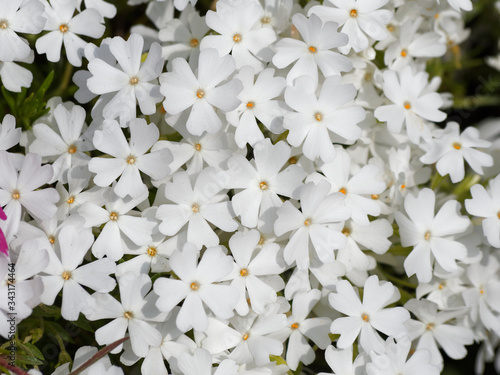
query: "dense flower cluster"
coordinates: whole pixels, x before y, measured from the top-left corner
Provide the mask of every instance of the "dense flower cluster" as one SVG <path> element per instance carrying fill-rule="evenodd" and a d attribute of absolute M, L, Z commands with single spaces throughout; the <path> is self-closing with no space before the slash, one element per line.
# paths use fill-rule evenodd
<path fill-rule="evenodd" d="M 278 375 L 304 368 L 323 356 L 332 370 L 326 374 L 441 374 L 445 356 L 458 360 L 467 356 L 467 344 L 482 343 L 475 368 L 481 374 L 485 362 L 500 361 L 500 176 L 490 152 L 500 146 L 472 127 L 461 131 L 458 122 L 445 122 L 450 95 L 439 92 L 440 77 L 430 77 L 425 68 L 429 59 L 445 57 L 468 37 L 461 14 L 472 9 L 471 0 L 340 0 L 310 1 L 304 8 L 296 0 L 221 0 L 203 17 L 195 10 L 196 0 L 149 1 L 146 13 L 157 29 L 136 26 L 126 40 L 118 36 L 91 43 L 104 35 L 106 21 L 116 15 L 116 7 L 105 0 L 0 0 L 0 80 L 13 93 L 31 85 L 33 75 L 22 65 L 33 61 L 35 51 L 53 63 L 63 58 L 79 69 L 74 75 L 75 101 L 48 100 L 49 112 L 23 133 L 10 114 L 0 122 L 0 300 L 8 292 L 7 263 L 16 263 L 17 323 L 30 316 L 35 305 L 60 302 L 63 319 L 101 321 L 94 340 L 104 346 L 128 335 L 129 340 L 115 348 L 123 368 L 142 360 L 142 374 L 210 375 Z M 93 374 L 120 374 L 124 371 L 105 358 L 88 370 Z M 74 356 L 73 370 L 91 357 L 97 349 L 83 346 Z M 7 337 L 7 304 L 0 303 L 0 336 Z M 69 374 L 70 363 L 57 367 L 55 375 Z M 487 61 L 500 69 L 499 57 Z M 449 178 L 449 190 L 439 184 Z M 147 0 L 129 0 L 131 6 Z M 80 104 L 94 106 L 87 112 Z"/>

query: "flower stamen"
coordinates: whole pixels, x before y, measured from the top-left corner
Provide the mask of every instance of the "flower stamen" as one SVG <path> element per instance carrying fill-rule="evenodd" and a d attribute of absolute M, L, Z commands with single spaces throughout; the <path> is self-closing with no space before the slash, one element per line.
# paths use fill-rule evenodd
<path fill-rule="evenodd" d="M 111 212 L 109 217 L 111 221 L 117 221 L 118 219 L 118 215 L 119 217 L 118 213 L 114 212 Z"/>
<path fill-rule="evenodd" d="M 242 42 L 241 41 L 242 38 L 240 34 L 235 34 L 233 37 L 233 41 L 236 43 Z"/>
<path fill-rule="evenodd" d="M 77 149 L 78 148 L 74 145 L 70 145 L 68 148 L 67 152 L 70 154 L 72 154 L 76 153 Z"/>
<path fill-rule="evenodd" d="M 65 281 L 66 279 L 66 281 L 70 279 L 72 275 L 71 272 L 67 271 L 64 271 L 61 276 Z"/>
<path fill-rule="evenodd" d="M 192 48 L 196 48 L 199 44 L 199 43 L 198 39 L 194 38 L 193 37 L 190 41 L 190 45 Z"/>
<path fill-rule="evenodd" d="M 147 254 L 151 257 L 155 257 L 157 253 L 157 249 L 155 247 L 151 246 L 147 248 Z"/>
<path fill-rule="evenodd" d="M 194 213 L 198 213 L 199 211 L 199 205 L 195 203 L 192 206 L 192 212 Z"/>
<path fill-rule="evenodd" d="M 267 182 L 266 181 L 262 181 L 259 185 L 260 189 L 264 191 L 268 189 L 269 187 Z"/>
<path fill-rule="evenodd" d="M 365 322 L 369 322 L 370 320 L 369 316 L 366 314 L 362 314 L 362 320 Z"/>
<path fill-rule="evenodd" d="M 455 150 L 460 150 L 462 147 L 460 143 L 456 142 L 453 143 L 453 148 L 457 149 Z"/>
<path fill-rule="evenodd" d="M 134 314 L 132 312 L 128 311 L 127 311 L 122 315 L 128 320 L 129 320 L 133 318 L 134 316 Z"/>
<path fill-rule="evenodd" d="M 243 267 L 240 271 L 240 276 L 245 277 L 249 275 L 249 273 L 248 269 L 244 268 Z"/>
<path fill-rule="evenodd" d="M 65 24 L 61 24 L 63 25 L 60 25 L 59 29 L 61 33 L 65 33 L 68 32 L 69 29 L 67 25 Z"/>
<path fill-rule="evenodd" d="M 133 87 L 133 85 L 137 85 L 139 82 L 139 81 L 138 77 L 134 76 L 135 77 L 130 78 L 129 82 L 131 86 L 132 85 Z"/>
<path fill-rule="evenodd" d="M 411 109 L 411 104 L 407 101 L 405 102 L 404 103 L 404 108 L 407 110 Z"/>
<path fill-rule="evenodd" d="M 294 330 L 298 329 L 299 325 L 299 323 L 294 323 L 291 325 L 291 329 Z"/>
<path fill-rule="evenodd" d="M 205 95 L 205 94 L 204 90 L 200 89 L 198 91 L 197 89 L 196 96 L 200 99 L 202 99 Z"/>
<path fill-rule="evenodd" d="M 20 198 L 20 194 L 18 190 L 14 190 L 11 195 L 11 198 L 15 200 L 19 200 Z"/>
<path fill-rule="evenodd" d="M 315 53 L 317 52 L 317 48 L 313 46 L 310 46 L 309 48 L 309 52 L 311 53 Z"/>
<path fill-rule="evenodd" d="M 356 18 L 358 15 L 358 13 L 356 9 L 352 9 L 350 12 L 350 17 Z"/>
<path fill-rule="evenodd" d="M 194 291 L 195 291 L 199 290 L 200 284 L 197 282 L 192 282 L 190 285 L 190 289 Z"/>

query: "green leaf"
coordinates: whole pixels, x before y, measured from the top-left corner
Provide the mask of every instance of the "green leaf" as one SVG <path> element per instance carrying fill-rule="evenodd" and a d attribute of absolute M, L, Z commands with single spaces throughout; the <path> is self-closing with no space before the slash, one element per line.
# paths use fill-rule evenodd
<path fill-rule="evenodd" d="M 73 321 L 70 323 L 74 325 L 77 327 L 90 332 L 95 332 L 95 330 L 90 323 L 81 313 L 77 321 Z"/>
<path fill-rule="evenodd" d="M 61 310 L 59 307 L 55 306 L 48 306 L 43 304 L 39 304 L 33 311 L 33 316 L 46 317 L 54 317 L 58 318 L 61 317 Z"/>
<path fill-rule="evenodd" d="M 16 112 L 16 105 L 14 99 L 11 95 L 8 90 L 5 89 L 5 87 L 2 87 L 2 92 L 3 96 L 7 103 L 9 107 L 13 114 L 17 113 Z"/>
<path fill-rule="evenodd" d="M 28 365 L 32 366 L 39 365 L 43 364 L 45 359 L 43 355 L 37 347 L 32 344 L 28 343 L 24 344 L 20 340 L 16 340 L 17 351 L 16 356 L 16 361 L 18 365 Z"/>

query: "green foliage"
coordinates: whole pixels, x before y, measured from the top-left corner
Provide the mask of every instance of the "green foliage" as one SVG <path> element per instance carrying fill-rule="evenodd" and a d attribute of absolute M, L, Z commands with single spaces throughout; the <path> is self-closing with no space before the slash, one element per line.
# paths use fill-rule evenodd
<path fill-rule="evenodd" d="M 49 110 L 46 106 L 47 102 L 46 93 L 52 82 L 54 77 L 54 71 L 51 71 L 37 91 L 32 91 L 28 96 L 28 89 L 24 88 L 22 90 L 16 97 L 2 86 L 2 91 L 3 97 L 9 108 L 11 113 L 16 119 L 17 123 L 22 125 L 25 130 L 31 129 L 32 123 L 40 117 L 46 114 Z"/>

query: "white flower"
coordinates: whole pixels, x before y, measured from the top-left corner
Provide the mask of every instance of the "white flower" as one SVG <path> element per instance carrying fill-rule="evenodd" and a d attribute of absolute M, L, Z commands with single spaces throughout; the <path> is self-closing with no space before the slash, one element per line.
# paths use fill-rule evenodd
<path fill-rule="evenodd" d="M 439 350 L 438 345 L 442 348 L 449 357 L 453 359 L 460 359 L 465 357 L 467 353 L 465 346 L 473 343 L 474 336 L 471 329 L 461 325 L 449 324 L 452 320 L 465 314 L 468 310 L 462 309 L 438 312 L 436 304 L 427 300 L 421 300 L 411 299 L 404 306 L 420 320 L 410 320 L 406 323 L 409 329 L 409 337 L 412 341 L 418 337 L 417 350 L 422 349 L 426 349 L 431 352 L 431 364 L 438 366 L 441 370 L 443 367 L 443 359 Z"/>
<path fill-rule="evenodd" d="M 87 43 L 77 35 L 82 35 L 91 37 L 96 39 L 101 37 L 105 30 L 105 26 L 101 24 L 101 15 L 96 9 L 86 9 L 77 15 L 73 16 L 77 7 L 78 0 L 51 0 L 50 4 L 44 0 L 45 9 L 44 16 L 47 20 L 44 29 L 51 32 L 37 39 L 36 44 L 36 49 L 39 54 L 47 54 L 47 59 L 52 62 L 58 62 L 60 59 L 61 47 L 63 42 L 68 60 L 73 66 L 81 67 L 84 50 Z"/>
<path fill-rule="evenodd" d="M 272 232 L 274 223 L 276 219 L 276 211 L 283 203 L 278 194 L 286 197 L 299 198 L 298 191 L 306 174 L 298 165 L 291 165 L 281 171 L 291 156 L 291 148 L 284 142 L 278 142 L 274 146 L 268 138 L 256 144 L 254 150 L 254 159 L 251 163 L 242 155 L 233 156 L 228 162 L 228 182 L 225 188 L 232 188 L 236 190 L 231 202 L 236 215 L 241 216 L 241 223 L 250 229 L 258 226 L 260 230 L 266 233 Z"/>
<path fill-rule="evenodd" d="M 301 146 L 305 156 L 313 161 L 319 158 L 325 162 L 331 162 L 337 156 L 331 140 L 341 143 L 352 143 L 361 137 L 361 129 L 356 125 L 365 119 L 365 111 L 361 106 L 351 105 L 357 93 L 355 88 L 352 84 L 342 85 L 340 77 L 332 77 L 325 79 L 319 93 L 316 98 L 316 87 L 312 79 L 306 75 L 297 79 L 294 86 L 288 86 L 285 92 L 285 102 L 296 112 L 288 112 L 284 118 L 284 127 L 290 131 L 286 139 L 292 146 L 297 147 Z"/>
<path fill-rule="evenodd" d="M 318 74 L 317 69 L 319 68 L 325 77 L 341 74 L 339 73 L 349 71 L 353 68 L 352 63 L 347 57 L 343 56 L 336 52 L 330 50 L 340 46 L 345 46 L 348 41 L 347 35 L 337 32 L 338 24 L 334 22 L 329 22 L 323 23 L 317 15 L 313 14 L 308 19 L 303 15 L 298 13 L 293 16 L 292 21 L 294 25 L 299 31 L 304 41 L 290 38 L 281 39 L 275 46 L 276 52 L 272 60 L 273 64 L 280 69 L 284 68 L 295 62 L 294 65 L 287 75 L 287 82 L 290 84 L 298 77 L 302 75 L 310 75 L 313 79 L 314 83 L 318 84 Z"/>
<path fill-rule="evenodd" d="M 305 366 L 311 364 L 316 357 L 315 352 L 308 342 L 309 339 L 322 350 L 326 349 L 331 341 L 328 335 L 328 331 L 331 321 L 328 317 L 314 317 L 308 318 L 312 310 L 320 299 L 321 293 L 318 289 L 314 289 L 306 293 L 297 293 L 293 299 L 291 315 L 287 318 L 287 326 L 277 334 L 288 336 L 288 342 L 286 356 L 287 364 L 294 372 L 301 361 Z"/>
<path fill-rule="evenodd" d="M 237 96 L 242 102 L 234 111 L 227 113 L 227 119 L 230 124 L 236 127 L 235 136 L 235 141 L 240 148 L 244 148 L 247 143 L 252 147 L 259 141 L 263 140 L 264 136 L 258 125 L 257 120 L 273 133 L 278 134 L 284 131 L 283 124 L 283 117 L 287 111 L 283 101 L 277 99 L 283 92 L 286 85 L 286 80 L 282 77 L 274 77 L 275 71 L 270 68 L 266 69 L 259 74 L 254 83 L 254 69 L 249 66 L 243 66 L 236 77 L 243 83 L 243 91 Z"/>
<path fill-rule="evenodd" d="M 162 278 L 157 279 L 154 285 L 154 291 L 160 297 L 157 302 L 157 306 L 161 311 L 170 312 L 179 302 L 184 301 L 176 319 L 177 326 L 183 333 L 193 328 L 197 331 L 204 332 L 208 326 L 207 315 L 204 304 L 220 319 L 228 319 L 234 315 L 233 311 L 238 299 L 238 291 L 231 286 L 218 284 L 214 284 L 227 277 L 233 268 L 232 258 L 225 255 L 220 246 L 208 248 L 197 265 L 198 252 L 192 244 L 186 243 L 181 251 L 175 251 L 170 258 L 170 263 L 172 270 L 180 279 Z"/>
<path fill-rule="evenodd" d="M 234 58 L 230 56 L 220 57 L 215 49 L 210 48 L 200 51 L 197 77 L 195 76 L 187 62 L 181 58 L 177 58 L 172 61 L 172 72 L 165 73 L 160 77 L 161 87 L 161 93 L 165 96 L 164 107 L 169 114 L 175 115 L 191 108 L 186 125 L 187 130 L 194 135 L 200 135 L 206 131 L 212 134 L 217 132 L 222 126 L 222 122 L 215 110 L 216 107 L 224 112 L 232 111 L 239 105 L 240 101 L 237 96 L 243 87 L 239 80 L 234 79 L 222 84 L 235 70 Z"/>
<path fill-rule="evenodd" d="M 366 365 L 367 375 L 389 375 L 414 374 L 439 375 L 441 372 L 438 366 L 431 364 L 431 355 L 430 351 L 423 349 L 414 350 L 407 360 L 411 347 L 411 341 L 406 337 L 396 342 L 390 336 L 385 343 L 385 349 L 383 353 L 370 352 L 371 362 Z"/>
<path fill-rule="evenodd" d="M 330 332 L 341 335 L 337 343 L 338 348 L 345 349 L 352 345 L 359 334 L 359 344 L 366 351 L 374 350 L 378 352 L 383 352 L 383 342 L 377 331 L 387 335 L 399 338 L 405 335 L 408 331 L 404 324 L 411 316 L 404 307 L 383 308 L 400 299 L 400 292 L 391 282 L 379 282 L 378 276 L 372 275 L 365 282 L 363 292 L 363 302 L 361 302 L 358 295 L 350 283 L 345 280 L 339 281 L 336 287 L 336 292 L 329 295 L 329 303 L 334 309 L 348 316 L 336 319 L 331 323 Z"/>
<path fill-rule="evenodd" d="M 265 244 L 260 248 L 261 238 L 260 233 L 254 229 L 246 233 L 238 232 L 233 235 L 229 241 L 229 247 L 234 258 L 235 263 L 231 275 L 226 279 L 232 279 L 231 285 L 239 291 L 239 298 L 235 308 L 238 314 L 242 316 L 246 315 L 250 312 L 249 304 L 252 310 L 259 314 L 264 313 L 266 306 L 277 301 L 277 293 L 284 288 L 285 284 L 283 280 L 279 275 L 285 269 L 283 260 L 279 253 L 281 249 L 279 245 L 274 243 Z"/>
<path fill-rule="evenodd" d="M 275 222 L 274 227 L 276 235 L 280 236 L 291 231 L 290 239 L 284 250 L 284 258 L 288 265 L 295 263 L 300 270 L 308 270 L 312 259 L 318 258 L 321 263 L 326 263 L 334 260 L 333 250 L 345 247 L 345 237 L 339 232 L 331 228 L 330 224 L 347 220 L 350 216 L 351 209 L 344 205 L 344 195 L 340 193 L 330 194 L 331 185 L 327 181 L 322 181 L 318 184 L 308 183 L 300 191 L 301 212 L 288 201 L 284 202 L 277 212 L 278 218 Z M 310 244 L 312 244 L 316 257 L 310 253 Z"/>
<path fill-rule="evenodd" d="M 465 206 L 469 214 L 484 218 L 482 221 L 482 226 L 484 234 L 491 245 L 497 248 L 500 248 L 500 175 L 498 175 L 489 181 L 488 190 L 478 183 L 470 188 L 472 199 L 465 200 Z"/>
<path fill-rule="evenodd" d="M 229 321 L 230 326 L 225 322 L 213 318 L 209 318 L 208 328 L 205 332 L 206 336 L 201 343 L 202 347 L 206 349 L 213 354 L 219 354 L 229 349 L 234 348 L 227 357 L 234 360 L 238 363 L 254 364 L 258 366 L 262 366 L 270 362 L 270 355 L 280 355 L 283 350 L 283 344 L 274 337 L 278 331 L 284 328 L 287 323 L 286 315 L 275 311 L 274 305 L 268 312 L 259 315 L 254 313 L 249 314 L 244 317 L 236 316 Z"/>
<path fill-rule="evenodd" d="M 43 123 L 38 123 L 33 126 L 33 132 L 35 139 L 29 147 L 30 151 L 53 160 L 52 166 L 54 171 L 54 175 L 50 182 L 60 181 L 66 184 L 68 177 L 68 172 L 71 167 L 81 165 L 87 165 L 91 158 L 85 153 L 94 149 L 91 142 L 86 141 L 82 135 L 82 130 L 86 128 L 85 121 L 86 112 L 81 106 L 73 106 L 69 111 L 63 104 L 59 104 L 55 109 L 53 114 L 57 127 L 58 133 L 53 127 Z"/>
<path fill-rule="evenodd" d="M 115 287 L 116 281 L 108 275 L 115 272 L 116 265 L 111 259 L 105 258 L 80 266 L 87 252 L 94 241 L 94 237 L 90 229 L 82 230 L 77 230 L 75 226 L 67 225 L 60 230 L 57 238 L 58 252 L 49 247 L 50 262 L 43 272 L 48 276 L 41 276 L 45 288 L 41 297 L 42 302 L 47 305 L 53 305 L 57 294 L 62 290 L 62 300 L 61 313 L 64 319 L 72 321 L 77 320 L 79 314 L 90 296 L 82 285 L 101 293 L 109 292 Z"/>
<path fill-rule="evenodd" d="M 100 13 L 103 18 L 114 18 L 116 14 L 117 10 L 115 5 L 109 3 L 104 0 L 83 0 L 86 9 L 96 9 Z M 82 0 L 78 0 L 78 9 L 81 9 Z"/>
<path fill-rule="evenodd" d="M 172 182 L 167 183 L 164 196 L 175 204 L 163 204 L 157 209 L 156 218 L 160 220 L 159 231 L 170 236 L 177 234 L 187 223 L 187 241 L 194 244 L 199 248 L 203 246 L 214 246 L 219 244 L 219 238 L 210 226 L 209 222 L 226 232 L 231 232 L 237 230 L 237 223 L 233 220 L 227 194 L 222 192 L 225 181 L 219 181 L 223 178 L 221 174 L 217 174 L 212 167 L 203 169 L 198 175 L 189 176 L 186 172 L 179 172 L 173 175 Z"/>
<path fill-rule="evenodd" d="M 0 61 L 0 78 L 3 85 L 8 91 L 17 92 L 21 92 L 22 87 L 30 88 L 33 78 L 33 74 L 27 69 L 15 63 L 18 62 L 29 63 L 31 64 L 34 60 L 34 53 L 31 51 L 29 55 L 25 58 L 14 58 L 12 62 Z"/>
<path fill-rule="evenodd" d="M 71 370 L 75 371 L 91 358 L 98 352 L 97 348 L 89 346 L 82 346 L 76 351 L 73 362 L 67 362 L 57 367 L 52 375 L 70 375 L 70 366 L 72 363 Z M 117 366 L 112 366 L 111 362 L 108 356 L 105 356 L 86 369 L 81 372 L 82 375 L 90 375 L 95 372 L 104 375 L 123 375 L 123 370 Z"/>
<path fill-rule="evenodd" d="M 45 24 L 46 20 L 43 16 L 44 8 L 43 3 L 38 0 L 0 0 L 0 61 L 12 62 L 17 59 L 22 59 L 27 58 L 31 51 L 30 47 L 26 40 L 20 37 L 15 33 L 24 33 L 37 34 L 41 32 Z"/>
<path fill-rule="evenodd" d="M 144 43 L 143 37 L 137 34 L 132 34 L 126 42 L 120 37 L 114 37 L 109 43 L 109 48 L 119 65 L 110 62 L 97 57 L 89 61 L 88 68 L 92 76 L 87 81 L 88 88 L 92 93 L 100 95 L 110 93 L 116 93 L 113 97 L 102 109 L 102 116 L 107 119 L 114 119 L 118 117 L 123 123 L 136 117 L 136 99 L 143 114 L 148 115 L 156 113 L 156 106 L 162 99 L 156 80 L 161 73 L 163 62 L 161 55 L 161 46 L 157 43 L 152 43 L 146 61 L 141 64 L 141 59 Z"/>
<path fill-rule="evenodd" d="M 4 117 L 0 125 L 0 150 L 8 150 L 18 144 L 21 136 L 22 131 L 20 128 L 16 128 L 16 120 L 14 116 L 8 114 L 4 116 Z"/>
<path fill-rule="evenodd" d="M 0 191 L 0 206 L 4 206 L 5 213 L 9 219 L 5 222 L 0 222 L 0 224 L 5 233 L 7 238 L 17 232 L 22 216 L 22 208 L 26 209 L 30 215 L 37 219 L 48 221 L 54 216 L 57 210 L 56 204 L 59 200 L 59 196 L 56 190 L 52 188 L 37 190 L 42 186 L 49 182 L 53 175 L 53 168 L 49 165 L 41 165 L 41 156 L 31 153 L 25 156 L 19 173 L 17 172 L 12 155 L 4 151 L 0 151 Z"/>
<path fill-rule="evenodd" d="M 113 186 L 113 190 L 119 197 L 123 198 L 129 194 L 134 199 L 148 190 L 140 175 L 140 171 L 156 180 L 165 178 L 170 172 L 168 165 L 172 160 L 172 153 L 166 149 L 161 149 L 148 153 L 147 152 L 155 143 L 160 136 L 158 128 L 154 123 L 149 124 L 143 119 L 134 119 L 129 122 L 130 138 L 128 143 L 119 124 L 113 120 L 105 120 L 102 129 L 94 132 L 93 143 L 98 150 L 114 157 L 115 158 L 107 158 L 96 157 L 89 161 L 88 167 L 90 171 L 96 174 L 94 181 L 98 186 L 107 187 L 120 177 L 117 183 Z"/>
<path fill-rule="evenodd" d="M 368 36 L 376 40 L 383 40 L 389 35 L 385 26 L 391 21 L 393 15 L 391 11 L 386 9 L 379 9 L 387 4 L 389 0 L 372 0 L 368 1 L 362 0 L 328 0 L 327 5 L 318 5 L 314 6 L 309 10 L 308 15 L 315 14 L 324 22 L 332 21 L 337 23 L 341 27 L 341 32 L 345 34 L 349 37 L 349 41 L 348 45 L 339 47 L 340 52 L 347 54 L 351 48 L 356 52 L 362 51 L 368 48 L 369 44 Z"/>
<path fill-rule="evenodd" d="M 238 367 L 234 361 L 228 359 L 224 360 L 217 366 L 215 371 L 212 371 L 212 357 L 209 352 L 204 349 L 197 348 L 192 355 L 185 352 L 180 355 L 178 359 L 178 364 L 183 375 L 234 375 L 239 373 Z"/>
<path fill-rule="evenodd" d="M 366 355 L 360 354 L 353 360 L 353 346 L 349 346 L 348 348 L 341 350 L 336 348 L 331 344 L 326 350 L 325 355 L 325 359 L 328 364 L 334 373 L 320 373 L 317 375 L 351 375 L 361 373 L 365 370 L 365 365 L 367 360 Z"/>
<path fill-rule="evenodd" d="M 253 67 L 256 72 L 261 72 L 265 65 L 265 62 L 270 61 L 273 53 L 270 47 L 276 40 L 276 34 L 272 28 L 261 28 L 257 27 L 263 14 L 263 8 L 259 1 L 245 0 L 232 0 L 230 1 L 222 0 L 216 3 L 216 12 L 208 11 L 206 17 L 206 24 L 220 35 L 207 35 L 201 42 L 201 49 L 211 48 L 215 48 L 222 57 L 230 53 L 234 58 L 238 69 L 246 65 Z"/>
<path fill-rule="evenodd" d="M 110 344 L 118 339 L 123 338 L 128 330 L 133 352 L 140 357 L 144 357 L 148 354 L 150 346 L 159 346 L 162 339 L 160 332 L 150 322 L 164 321 L 166 316 L 156 308 L 155 303 L 157 296 L 153 293 L 149 293 L 151 286 L 151 280 L 147 275 L 141 274 L 126 273 L 118 279 L 121 303 L 109 294 L 101 293 L 94 293 L 83 312 L 88 320 L 114 319 L 96 330 L 95 337 L 98 344 L 103 345 Z M 123 344 L 119 344 L 111 353 L 118 353 L 122 350 Z"/>
<path fill-rule="evenodd" d="M 456 260 L 464 259 L 467 255 L 467 249 L 464 244 L 455 240 L 454 235 L 462 233 L 471 225 L 470 220 L 466 217 L 459 215 L 460 204 L 455 200 L 449 200 L 434 215 L 436 195 L 432 190 L 425 188 L 420 191 L 417 197 L 409 195 L 405 198 L 404 206 L 409 218 L 399 212 L 394 213 L 400 230 L 401 242 L 404 247 L 413 246 L 413 250 L 404 261 L 405 270 L 408 276 L 415 274 L 420 282 L 428 282 L 432 279 L 433 263 L 433 258 L 447 273 L 459 270 Z"/>
<path fill-rule="evenodd" d="M 382 193 L 387 187 L 380 177 L 381 171 L 377 166 L 370 164 L 365 165 L 351 176 L 351 159 L 348 153 L 341 147 L 335 147 L 337 155 L 333 161 L 323 165 L 319 168 L 324 175 L 324 177 L 318 173 L 309 175 L 306 182 L 318 182 L 324 180 L 328 181 L 331 185 L 331 193 L 340 192 L 345 196 L 345 205 L 351 209 L 351 217 L 356 224 L 365 225 L 369 225 L 368 215 L 375 216 L 379 216 L 381 211 L 380 206 L 372 199 L 371 195 Z"/>
<path fill-rule="evenodd" d="M 446 114 L 438 109 L 443 105 L 443 100 L 439 94 L 435 92 L 430 92 L 427 90 L 428 82 L 428 74 L 424 72 L 413 74 L 411 66 L 406 66 L 398 76 L 397 72 L 390 70 L 385 71 L 383 75 L 384 79 L 383 90 L 386 97 L 394 104 L 382 106 L 377 108 L 374 113 L 375 117 L 380 121 L 385 121 L 390 132 L 395 133 L 400 133 L 404 122 L 406 125 L 406 132 L 409 138 L 412 143 L 418 144 L 421 136 L 425 139 L 430 139 L 431 136 L 429 127 L 423 122 L 426 120 L 440 122 L 446 118 Z"/>
<path fill-rule="evenodd" d="M 450 174 L 451 181 L 454 183 L 461 181 L 465 177 L 464 159 L 476 173 L 483 174 L 483 167 L 489 167 L 493 166 L 493 156 L 477 150 L 474 148 L 488 148 L 492 143 L 479 138 L 479 131 L 473 127 L 468 127 L 460 135 L 460 128 L 458 123 L 454 122 L 449 122 L 444 130 L 436 134 L 436 138 L 432 140 L 427 144 L 420 145 L 426 152 L 420 159 L 424 164 L 431 164 L 436 163 L 436 168 L 440 175 Z"/>
<path fill-rule="evenodd" d="M 122 199 L 115 194 L 111 190 L 107 190 L 103 193 L 106 198 L 105 210 L 94 202 L 90 201 L 85 202 L 78 208 L 78 212 L 85 220 L 84 227 L 89 228 L 104 225 L 92 248 L 92 252 L 97 258 L 101 258 L 105 255 L 117 262 L 123 256 L 124 248 L 122 241 L 130 240 L 137 246 L 147 245 L 151 242 L 153 229 L 157 223 L 145 217 L 137 217 L 131 210 L 143 201 L 147 199 L 148 195 L 147 190 L 140 197 Z"/>

